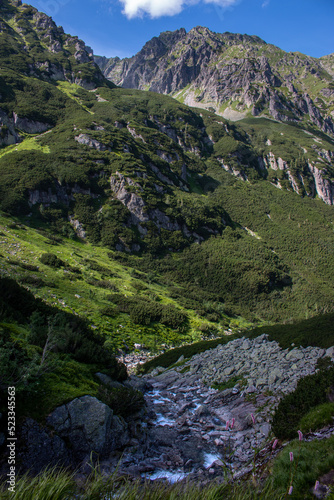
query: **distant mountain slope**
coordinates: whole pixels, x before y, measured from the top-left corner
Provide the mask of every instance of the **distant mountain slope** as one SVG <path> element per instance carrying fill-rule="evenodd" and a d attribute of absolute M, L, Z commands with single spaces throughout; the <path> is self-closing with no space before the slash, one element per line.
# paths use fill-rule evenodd
<path fill-rule="evenodd" d="M 86 88 L 94 88 L 98 84 L 106 83 L 94 62 L 92 50 L 81 40 L 76 37 L 65 34 L 62 27 L 58 27 L 49 16 L 26 4 L 22 4 L 21 0 L 1 0 L 0 29 L 1 39 L 0 52 L 1 68 L 16 71 L 28 76 L 50 81 L 61 80 L 79 84 Z"/>
<path fill-rule="evenodd" d="M 117 57 L 109 59 L 94 57 L 108 79 L 125 88 L 133 88 L 152 91 L 171 95 L 188 105 L 210 109 L 226 118 L 236 120 L 247 116 L 267 116 L 283 122 L 310 123 L 329 135 L 334 135 L 334 95 L 333 56 L 316 59 L 297 52 L 287 53 L 275 46 L 266 43 L 258 37 L 228 33 L 215 33 L 204 27 L 197 27 L 187 32 L 183 29 L 172 32 L 165 32 L 149 41 L 145 45 L 135 56 L 121 60 Z"/>

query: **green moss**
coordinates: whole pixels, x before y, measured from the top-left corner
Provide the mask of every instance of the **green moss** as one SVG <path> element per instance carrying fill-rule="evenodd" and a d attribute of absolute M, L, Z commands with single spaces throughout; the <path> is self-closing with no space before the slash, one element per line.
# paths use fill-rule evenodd
<path fill-rule="evenodd" d="M 246 378 L 245 380 L 243 376 L 239 376 L 237 377 L 233 377 L 226 381 L 227 382 L 217 383 L 213 383 L 211 387 L 220 391 L 224 391 L 224 390 L 232 388 L 237 384 L 241 386 L 245 385 L 246 382 L 247 384 Z"/>
<path fill-rule="evenodd" d="M 299 427 L 304 433 L 315 431 L 333 423 L 334 415 L 334 403 L 327 402 L 320 405 L 312 409 L 300 420 Z"/>

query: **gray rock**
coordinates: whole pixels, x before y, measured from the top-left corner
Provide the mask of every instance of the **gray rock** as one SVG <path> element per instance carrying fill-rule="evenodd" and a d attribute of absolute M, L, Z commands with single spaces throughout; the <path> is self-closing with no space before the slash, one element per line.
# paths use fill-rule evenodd
<path fill-rule="evenodd" d="M 242 349 L 246 350 L 250 349 L 251 345 L 251 342 L 248 340 L 244 340 L 244 341 L 241 346 Z"/>
<path fill-rule="evenodd" d="M 266 378 L 262 377 L 256 380 L 256 387 L 258 387 L 265 386 L 267 382 Z"/>
<path fill-rule="evenodd" d="M 269 436 L 271 429 L 271 427 L 269 423 L 265 423 L 260 426 L 260 432 L 267 438 Z"/>
<path fill-rule="evenodd" d="M 165 371 L 166 369 L 162 367 L 157 367 L 150 372 L 150 376 L 154 377 L 161 373 Z"/>
<path fill-rule="evenodd" d="M 245 392 L 248 394 L 251 394 L 257 392 L 257 390 L 255 386 L 253 385 L 249 385 L 249 386 L 246 390 Z"/>
<path fill-rule="evenodd" d="M 93 451 L 99 454 L 104 455 L 125 444 L 128 439 L 126 422 L 122 422 L 119 417 L 113 416 L 113 412 L 108 406 L 91 396 L 84 396 L 74 400 L 67 404 L 57 408 L 47 419 L 47 423 L 53 427 L 59 436 L 68 440 L 76 457 L 83 458 Z"/>
<path fill-rule="evenodd" d="M 104 151 L 108 148 L 105 145 L 98 141 L 92 138 L 87 134 L 79 134 L 81 135 L 75 137 L 75 140 L 80 144 L 88 146 L 99 151 Z"/>
<path fill-rule="evenodd" d="M 43 123 L 38 122 L 30 120 L 24 117 L 23 118 L 19 117 L 14 111 L 13 116 L 13 118 L 15 127 L 24 132 L 31 134 L 35 134 L 44 132 L 52 127 L 49 124 Z"/>
<path fill-rule="evenodd" d="M 130 375 L 130 377 L 124 382 L 124 386 L 137 390 L 138 390 L 144 393 L 152 388 L 152 386 L 149 382 L 144 379 L 137 377 L 134 375 Z"/>
<path fill-rule="evenodd" d="M 325 355 L 330 357 L 333 358 L 334 358 L 334 346 L 330 347 L 329 347 L 326 351 Z"/>
<path fill-rule="evenodd" d="M 292 350 L 286 355 L 286 359 L 289 360 L 295 360 L 302 359 L 304 358 L 304 354 L 300 349 L 296 349 L 296 348 Z"/>
<path fill-rule="evenodd" d="M 274 370 L 270 372 L 268 379 L 269 386 L 270 385 L 271 385 L 278 381 L 282 376 L 282 372 L 278 369 L 274 369 Z"/>
<path fill-rule="evenodd" d="M 198 407 L 198 408 L 194 413 L 194 414 L 196 417 L 197 418 L 211 414 L 210 413 L 210 412 L 206 405 L 202 405 Z"/>
<path fill-rule="evenodd" d="M 25 420 L 19 432 L 19 440 L 20 444 L 18 456 L 24 471 L 29 471 L 36 474 L 46 467 L 50 467 L 61 464 L 66 467 L 73 464 L 72 452 L 67 448 L 63 439 L 56 435 L 52 436 L 41 426 L 31 418 Z"/>
<path fill-rule="evenodd" d="M 227 376 L 231 375 L 235 370 L 234 366 L 228 366 L 230 367 L 226 367 L 223 372 L 224 375 Z"/>

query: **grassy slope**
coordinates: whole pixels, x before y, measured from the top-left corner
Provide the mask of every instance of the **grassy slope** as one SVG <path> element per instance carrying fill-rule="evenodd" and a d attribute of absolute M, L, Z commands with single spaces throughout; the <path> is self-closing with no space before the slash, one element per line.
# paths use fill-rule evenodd
<path fill-rule="evenodd" d="M 189 310 L 203 309 L 203 301 L 212 302 L 206 305 L 221 323 L 215 328 L 221 331 L 229 324 L 223 311 L 257 320 L 275 321 L 302 317 L 332 310 L 333 294 L 329 278 L 333 263 L 333 253 L 329 251 L 333 243 L 332 208 L 315 200 L 301 199 L 297 195 L 272 187 L 255 176 L 252 183 L 244 183 L 225 173 L 212 156 L 202 160 L 185 154 L 178 148 L 189 168 L 191 194 L 177 187 L 169 187 L 157 203 L 173 217 L 179 217 L 196 230 L 211 219 L 216 227 L 221 217 L 230 216 L 233 232 L 224 230 L 222 239 L 218 234 L 199 246 L 194 244 L 186 251 L 175 253 L 172 258 L 148 259 L 146 252 L 140 257 L 123 257 L 130 266 L 164 275 L 168 284 L 162 286 L 151 283 L 147 291 L 162 297 L 162 303 L 174 302 L 170 297 L 170 287 L 178 283 L 182 288 L 174 295 L 176 301 L 188 310 L 191 325 L 181 340 L 199 339 L 201 327 L 209 329 L 214 327 Z M 93 184 L 93 176 L 101 173 L 101 168 L 108 175 L 118 170 L 141 183 L 144 198 L 153 208 L 158 195 L 152 189 L 153 182 L 157 181 L 139 155 L 154 155 L 151 145 L 154 139 L 162 142 L 164 149 L 177 148 L 165 135 L 143 125 L 144 116 L 160 113 L 160 119 L 169 118 L 174 127 L 176 115 L 182 117 L 179 127 L 186 127 L 190 143 L 194 146 L 200 143 L 195 121 L 201 118 L 169 98 L 133 91 L 100 89 L 94 93 L 85 91 L 78 86 L 63 83 L 59 87 L 64 98 L 63 121 L 49 133 L 23 141 L 17 148 L 9 147 L 3 151 L 7 153 L 0 161 L 5 196 L 24 195 L 25 187 L 43 189 L 57 180 L 62 183 L 78 184 L 85 189 L 90 186 L 99 193 L 92 205 L 93 211 L 83 224 L 92 229 L 88 239 L 94 243 L 101 241 L 101 236 L 95 237 L 94 229 L 99 226 L 107 235 L 117 231 L 123 240 L 133 241 L 134 233 L 115 212 L 107 181 L 103 177 Z M 112 332 L 118 347 L 125 341 L 117 325 L 126 323 L 128 332 L 125 342 L 146 342 L 151 349 L 156 343 L 176 344 L 180 332 L 171 332 L 167 328 L 137 327 L 130 323 L 128 315 L 111 318 L 100 317 L 101 306 L 106 306 L 106 292 L 84 280 L 62 281 L 49 270 L 58 288 L 56 295 L 73 309 L 89 316 L 94 325 Z M 35 205 L 30 221 L 35 226 L 50 226 L 51 231 L 70 231 L 65 213 L 78 213 L 73 203 L 69 210 L 57 205 L 42 211 Z M 226 152 L 242 147 L 242 128 L 232 128 L 227 136 L 223 128 L 225 121 L 205 112 L 202 117 L 209 132 L 229 140 Z M 97 152 L 77 144 L 73 137 L 81 131 L 107 144 L 111 139 L 113 146 L 110 152 Z M 68 242 L 55 249 L 67 260 L 70 252 L 65 245 L 80 245 L 85 249 L 83 258 L 90 258 L 95 253 L 105 263 L 107 250 Z M 115 130 L 114 120 L 121 118 L 131 122 L 149 143 L 135 141 L 127 130 Z M 146 249 L 154 255 L 153 238 L 159 238 L 158 251 L 169 246 L 173 232 L 165 232 L 163 238 L 150 228 Z M 287 135 L 294 130 L 298 140 L 305 137 L 305 147 L 314 139 L 303 132 L 285 125 L 271 123 L 271 138 L 280 135 L 282 127 Z M 208 297 L 196 294 L 197 304 L 183 306 L 180 299 L 190 285 L 205 292 Z M 293 286 L 280 287 L 274 283 L 285 275 L 292 276 Z M 144 182 L 134 176 L 137 171 L 149 174 L 148 181 Z M 32 251 L 40 254 L 51 246 L 40 246 L 42 238 Z M 92 130 L 92 118 L 96 124 L 103 124 L 104 130 L 100 132 Z M 133 147 L 133 154 L 123 153 L 124 142 Z M 101 274 L 91 272 L 83 277 L 101 279 Z M 32 144 L 38 144 L 40 150 L 24 150 Z M 121 271 L 120 279 L 128 286 L 130 282 Z M 83 298 L 80 303 L 74 297 L 76 289 Z M 59 90 L 45 83 L 49 87 L 58 99 Z M 102 207 L 107 215 L 102 218 L 96 212 Z M 105 98 L 108 102 L 96 102 L 96 94 Z M 33 177 L 29 165 L 29 160 L 35 162 Z M 96 304 L 89 300 L 88 293 L 96 296 Z M 218 139 L 216 154 L 220 154 L 221 143 Z M 253 231 L 261 238 L 256 241 L 251 235 Z M 255 121 L 250 127 L 262 126 L 259 121 Z M 265 143 L 268 132 L 259 142 Z M 110 246 L 105 238 L 101 243 Z M 117 278 L 110 280 L 117 286 Z M 239 227 L 248 228 L 248 234 Z M 116 264 L 111 262 L 110 272 Z M 183 244 L 190 244 L 183 237 Z M 69 264 L 75 265 L 73 257 Z"/>
<path fill-rule="evenodd" d="M 0 159 L 2 208 L 20 216 L 20 220 L 33 228 L 3 230 L 7 240 L 3 245 L 3 272 L 23 281 L 45 299 L 87 317 L 97 330 L 110 332 L 112 346 L 120 347 L 124 344 L 144 343 L 151 349 L 164 343 L 171 345 L 200 338 L 203 334 L 222 333 L 228 325 L 237 327 L 249 324 L 240 320 L 239 315 L 255 322 L 289 320 L 331 311 L 333 307 L 333 292 L 329 278 L 334 268 L 332 247 L 333 243 L 332 209 L 317 200 L 301 199 L 292 193 L 278 190 L 262 180 L 256 157 L 270 150 L 295 164 L 296 172 L 309 157 L 322 165 L 319 153 L 314 147 L 334 150 L 333 142 L 320 134 L 311 136 L 298 128 L 262 119 L 245 119 L 237 126 L 203 110 L 198 113 L 165 96 L 139 91 L 101 87 L 92 93 L 69 81 L 52 83 L 23 75 L 28 63 L 47 56 L 56 64 L 65 64 L 64 45 L 72 55 L 75 43 L 65 44 L 66 35 L 56 34 L 64 48 L 59 54 L 50 52 L 43 40 L 43 32 L 37 33 L 30 10 L 23 6 L 9 20 L 15 31 L 15 42 L 8 27 L 3 43 L 12 46 L 20 63 L 15 66 L 3 52 L 1 76 L 4 92 L 3 111 L 52 125 L 52 131 L 35 137 L 24 135 L 20 145 L 3 148 Z M 118 171 L 139 185 L 131 189 L 144 198 L 148 210 L 158 209 L 207 240 L 199 246 L 179 231 L 159 231 L 151 222 L 145 226 L 149 234 L 143 238 L 128 221 L 129 213 L 112 195 L 108 178 Z M 188 314 L 189 322 L 177 331 L 160 324 L 136 325 L 127 314 L 108 315 L 100 313 L 111 304 L 106 298 L 111 290 L 130 296 L 146 297 L 162 304 L 173 304 Z M 21 247 L 14 259 L 31 263 L 44 252 L 50 251 L 69 264 L 81 268 L 81 274 L 40 266 L 40 278 L 31 276 L 33 272 L 5 260 L 6 252 L 14 252 L 15 233 Z M 63 188 L 68 192 L 77 186 L 82 190 L 90 189 L 95 195 L 74 195 L 68 205 L 59 204 L 27 206 L 28 190 L 53 191 Z M 121 261 L 107 257 L 107 248 L 114 250 L 117 242 L 129 247 L 140 244 L 141 252 L 138 256 L 123 256 Z M 67 220 L 73 214 L 84 226 L 90 243 L 67 240 L 75 233 Z M 243 168 L 251 182 L 244 183 L 227 174 L 218 163 L 219 158 L 236 168 Z M 105 145 L 106 151 L 97 151 L 74 140 L 82 132 Z M 63 241 L 54 247 L 33 229 L 43 227 L 60 235 Z M 150 168 L 153 162 L 174 185 L 166 185 Z M 178 137 L 177 143 L 160 130 L 161 126 L 174 130 Z M 171 165 L 157 156 L 157 148 L 171 155 Z M 22 52 L 22 37 L 29 40 L 30 54 Z M 187 166 L 189 183 L 181 179 L 182 164 Z M 85 70 L 71 55 L 72 70 Z M 208 134 L 214 139 L 214 146 L 202 146 Z M 106 268 L 103 272 L 96 270 L 96 264 Z M 135 269 L 143 270 L 143 275 L 134 274 Z M 122 129 L 115 127 L 116 120 L 123 125 Z M 134 138 L 127 125 L 139 136 Z M 96 282 L 107 281 L 101 288 Z M 96 260 L 95 267 L 86 260 Z M 93 65 L 90 78 L 95 78 Z M 156 273 L 158 280 L 148 276 Z"/>
<path fill-rule="evenodd" d="M 153 297 L 163 304 L 173 303 L 178 307 L 177 302 L 169 297 L 169 288 L 166 284 L 157 282 L 148 283 L 146 273 L 134 275 L 134 269 L 109 258 L 108 254 L 117 256 L 117 253 L 111 253 L 105 248 L 81 241 L 75 241 L 64 238 L 60 244 L 47 238 L 34 229 L 18 225 L 14 226 L 11 219 L 0 216 L 0 228 L 1 238 L 0 255 L 1 273 L 27 285 L 36 295 L 52 305 L 87 318 L 96 330 L 110 335 L 110 343 L 115 349 L 122 348 L 126 344 L 132 350 L 134 343 L 144 343 L 148 349 L 153 350 L 163 344 L 174 345 L 183 341 L 199 340 L 202 334 L 200 328 L 203 324 L 216 330 L 217 326 L 200 317 L 192 310 L 186 310 L 190 320 L 190 328 L 184 333 L 175 331 L 161 324 L 147 326 L 132 324 L 128 314 L 118 314 L 115 318 L 101 314 L 101 310 L 111 305 L 107 298 L 113 290 L 127 296 L 139 294 L 143 297 Z M 45 253 L 54 253 L 67 264 L 81 270 L 80 274 L 72 273 L 61 268 L 57 269 L 44 265 L 38 259 Z M 86 281 L 107 281 L 112 288 L 102 288 Z M 21 263 L 39 266 L 38 272 L 22 269 Z M 92 269 L 90 260 L 105 269 L 101 272 Z M 38 287 L 34 286 L 34 277 L 41 281 Z M 236 319 L 231 322 L 238 327 L 240 322 Z M 143 291 L 137 291 L 133 285 L 142 287 Z M 26 283 L 29 276 L 32 283 Z M 143 280 L 137 278 L 142 275 Z"/>

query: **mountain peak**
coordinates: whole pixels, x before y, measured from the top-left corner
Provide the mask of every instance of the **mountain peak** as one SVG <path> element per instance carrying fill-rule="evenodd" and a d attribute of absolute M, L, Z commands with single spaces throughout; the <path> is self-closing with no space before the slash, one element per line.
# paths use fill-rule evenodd
<path fill-rule="evenodd" d="M 57 27 L 52 18 L 33 7 L 16 0 L 3 0 L 0 18 L 2 23 L 1 42 L 2 52 L 7 55 L 1 59 L 2 67 L 21 72 L 27 76 L 49 80 L 66 80 L 72 83 L 79 83 L 89 88 L 95 88 L 98 83 L 105 85 L 105 81 L 99 68 L 95 65 L 91 48 L 86 46 L 84 42 L 75 36 L 66 35 L 62 27 Z"/>
<path fill-rule="evenodd" d="M 204 26 L 196 26 L 187 33 L 185 29 L 165 32 L 146 43 L 142 50 L 125 64 L 121 60 L 117 62 L 113 59 L 110 64 L 100 61 L 105 76 L 118 85 L 128 88 L 147 90 L 170 95 L 190 106 L 212 109 L 217 113 L 229 119 L 240 119 L 249 116 L 258 116 L 271 117 L 278 121 L 299 123 L 306 120 L 327 134 L 334 135 L 334 124 L 331 106 L 331 90 L 333 85 L 334 65 L 332 56 L 317 59 L 296 53 L 288 53 L 254 35 L 229 33 L 216 33 Z M 318 107 L 317 102 L 321 99 L 325 104 Z M 319 89 L 319 78 L 323 88 Z"/>

